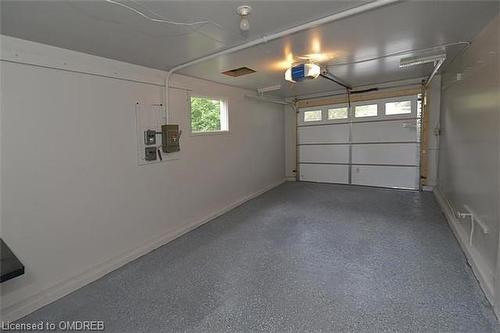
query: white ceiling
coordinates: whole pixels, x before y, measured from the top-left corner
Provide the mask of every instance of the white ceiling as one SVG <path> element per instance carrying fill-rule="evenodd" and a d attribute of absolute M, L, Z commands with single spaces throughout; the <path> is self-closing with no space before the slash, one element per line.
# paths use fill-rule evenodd
<path fill-rule="evenodd" d="M 130 10 L 103 0 L 95 1 L 19 1 L 1 0 L 1 33 L 7 35 L 114 59 L 160 69 L 166 69 L 216 51 L 240 44 L 246 41 L 360 5 L 369 1 L 152 1 L 116 0 L 151 16 L 182 22 L 210 21 L 210 23 L 193 26 L 183 26 L 152 22 Z M 283 81 L 284 64 L 290 53 L 295 57 L 313 52 L 318 49 L 333 56 L 327 63 L 334 74 L 355 87 L 363 85 L 421 77 L 429 74 L 433 66 L 426 65 L 403 69 L 398 66 L 400 57 L 415 54 L 410 50 L 419 50 L 462 41 L 470 41 L 499 11 L 499 1 L 407 1 L 393 4 L 241 51 L 197 64 L 180 71 L 184 74 L 227 84 L 253 89 L 282 84 L 282 90 L 273 94 L 284 96 L 294 96 L 339 89 L 334 83 L 323 79 L 292 84 Z M 239 32 L 239 17 L 234 9 L 242 4 L 250 4 L 253 10 L 250 16 L 251 30 L 246 34 Z M 238 78 L 225 77 L 220 72 L 247 65 L 258 73 Z M 465 45 L 456 45 L 445 49 L 449 59 L 454 57 Z"/>
<path fill-rule="evenodd" d="M 167 69 L 209 53 L 254 39 L 269 32 L 280 31 L 295 25 L 309 21 L 319 17 L 351 8 L 363 3 L 354 1 L 288 1 L 285 9 L 283 1 L 158 1 L 119 0 L 115 1 L 137 9 L 151 16 L 160 17 L 180 22 L 210 21 L 212 23 L 191 27 L 152 22 L 130 10 L 102 0 L 42 0 L 35 1 L 1 0 L 1 29 L 3 34 L 110 58 L 160 69 Z M 252 5 L 253 10 L 251 16 L 251 30 L 246 34 L 242 34 L 239 29 L 239 16 L 236 12 L 236 8 L 243 3 Z"/>

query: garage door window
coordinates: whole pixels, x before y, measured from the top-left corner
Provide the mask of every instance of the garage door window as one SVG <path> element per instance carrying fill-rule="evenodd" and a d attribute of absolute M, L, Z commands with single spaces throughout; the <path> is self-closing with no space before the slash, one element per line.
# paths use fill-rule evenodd
<path fill-rule="evenodd" d="M 328 120 L 347 119 L 348 117 L 348 110 L 345 106 L 344 108 L 338 108 L 328 109 Z"/>
<path fill-rule="evenodd" d="M 356 106 L 355 109 L 355 116 L 356 118 L 365 117 L 370 117 L 377 116 L 378 112 L 377 104 L 372 104 L 370 105 L 366 105 Z"/>
<path fill-rule="evenodd" d="M 322 111 L 320 110 L 316 110 L 312 111 L 305 111 L 304 114 L 304 122 L 321 121 L 322 119 Z"/>
<path fill-rule="evenodd" d="M 388 115 L 406 114 L 410 114 L 411 112 L 411 101 L 397 101 L 399 102 L 394 102 L 386 103 L 385 106 L 385 114 Z"/>

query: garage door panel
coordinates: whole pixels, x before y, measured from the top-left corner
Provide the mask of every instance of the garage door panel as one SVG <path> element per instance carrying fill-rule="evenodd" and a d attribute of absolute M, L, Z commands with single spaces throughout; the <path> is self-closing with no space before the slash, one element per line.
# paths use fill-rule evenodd
<path fill-rule="evenodd" d="M 387 187 L 392 187 L 414 189 L 418 189 L 418 181 L 415 176 L 418 175 L 418 168 L 416 167 L 381 166 L 352 166 L 352 184 L 363 185 Z"/>
<path fill-rule="evenodd" d="M 298 144 L 309 143 L 347 143 L 349 140 L 349 124 L 337 124 L 333 125 L 311 126 L 298 127 Z"/>
<path fill-rule="evenodd" d="M 349 145 L 304 145 L 299 147 L 299 162 L 308 162 L 331 163 L 349 163 Z"/>
<path fill-rule="evenodd" d="M 347 184 L 348 182 L 349 166 L 345 165 L 339 165 L 317 164 L 300 164 L 300 180 L 303 181 L 321 182 L 330 183 L 338 183 Z"/>
<path fill-rule="evenodd" d="M 387 164 L 410 165 L 418 165 L 418 152 L 419 146 L 415 143 L 408 143 L 406 144 L 356 144 L 352 146 L 352 163 L 357 164 Z"/>
<path fill-rule="evenodd" d="M 333 121 L 334 113 L 330 116 L 329 110 L 346 106 L 341 104 L 322 106 L 316 110 L 312 107 L 301 109 L 297 130 L 297 148 L 298 176 L 299 180 L 317 182 L 337 183 L 395 188 L 419 189 L 420 139 L 420 121 L 417 110 L 418 102 L 418 95 L 407 95 L 353 103 L 346 118 Z M 356 107 L 364 105 L 378 105 L 378 112 L 375 116 L 371 117 L 366 114 L 356 112 Z M 303 122 L 305 111 L 316 111 L 321 109 L 322 118 L 316 121 Z M 411 113 L 407 106 L 405 110 L 399 103 L 411 101 Z"/>
<path fill-rule="evenodd" d="M 375 122 L 353 123 L 352 126 L 352 139 L 354 143 L 359 142 L 413 142 L 417 141 L 417 119 L 409 119 L 407 120 L 385 121 Z"/>

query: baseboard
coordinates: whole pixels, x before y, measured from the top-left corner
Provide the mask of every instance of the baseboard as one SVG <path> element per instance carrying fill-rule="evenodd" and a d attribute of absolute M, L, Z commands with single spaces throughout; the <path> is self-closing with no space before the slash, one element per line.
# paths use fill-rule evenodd
<path fill-rule="evenodd" d="M 447 220 L 465 255 L 479 283 L 489 302 L 494 306 L 494 274 L 482 258 L 478 251 L 476 250 L 468 244 L 468 236 L 464 229 L 459 226 L 460 223 L 457 219 L 449 202 L 444 195 L 439 189 L 439 187 L 435 187 L 434 192 L 433 192 Z"/>
<path fill-rule="evenodd" d="M 260 190 L 244 197 L 234 202 L 220 210 L 182 228 L 170 231 L 145 243 L 142 245 L 104 262 L 89 268 L 78 275 L 58 283 L 47 289 L 39 293 L 5 308 L 1 310 L 2 317 L 2 321 L 9 322 L 17 320 L 58 299 L 63 297 L 76 290 L 98 279 L 124 265 L 140 257 L 198 227 L 250 200 L 284 183 L 287 179 L 283 179 L 278 182 L 267 186 Z"/>

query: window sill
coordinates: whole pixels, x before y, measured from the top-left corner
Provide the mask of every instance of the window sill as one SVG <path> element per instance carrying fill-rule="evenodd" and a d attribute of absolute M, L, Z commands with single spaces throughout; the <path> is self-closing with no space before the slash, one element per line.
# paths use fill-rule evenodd
<path fill-rule="evenodd" d="M 230 131 L 228 130 L 223 130 L 225 131 L 220 131 L 202 132 L 192 132 L 191 131 L 190 136 L 204 136 L 221 135 L 229 135 L 230 133 Z"/>

